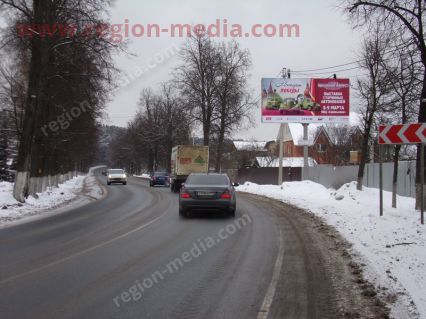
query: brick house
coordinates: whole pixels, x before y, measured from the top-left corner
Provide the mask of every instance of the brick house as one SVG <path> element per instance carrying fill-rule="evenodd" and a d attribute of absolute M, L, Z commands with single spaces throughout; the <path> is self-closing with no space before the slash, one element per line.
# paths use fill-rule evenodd
<path fill-rule="evenodd" d="M 322 125 L 316 135 L 312 145 L 309 149 L 309 155 L 315 159 L 318 164 L 335 164 L 336 150 L 332 141 L 326 129 Z M 303 146 L 302 149 L 303 152 Z"/>
<path fill-rule="evenodd" d="M 299 158 L 304 156 L 303 152 L 304 148 L 303 143 L 303 125 L 296 123 L 285 123 L 283 131 L 283 145 L 284 157 L 295 157 Z M 322 130 L 314 137 L 316 126 L 309 125 L 308 130 L 308 144 L 309 148 L 308 153 L 311 158 L 315 160 L 316 163 L 321 164 L 328 163 L 329 150 L 331 149 L 331 141 L 326 131 Z"/>
<path fill-rule="evenodd" d="M 339 143 L 337 136 L 323 125 L 313 124 L 308 125 L 308 151 L 309 157 L 319 164 L 327 164 L 338 165 L 355 164 L 359 163 L 360 152 L 362 140 L 362 134 L 358 127 L 353 127 L 349 129 L 349 143 Z M 303 157 L 303 126 L 298 123 L 285 123 L 283 128 L 283 132 L 278 133 L 283 135 L 283 143 L 284 157 Z"/>

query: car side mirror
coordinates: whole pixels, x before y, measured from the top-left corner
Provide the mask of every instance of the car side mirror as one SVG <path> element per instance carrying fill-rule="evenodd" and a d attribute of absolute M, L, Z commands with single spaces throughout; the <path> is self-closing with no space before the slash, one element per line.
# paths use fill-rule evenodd
<path fill-rule="evenodd" d="M 235 181 L 232 185 L 235 187 L 241 186 L 240 185 L 240 184 L 236 182 Z"/>

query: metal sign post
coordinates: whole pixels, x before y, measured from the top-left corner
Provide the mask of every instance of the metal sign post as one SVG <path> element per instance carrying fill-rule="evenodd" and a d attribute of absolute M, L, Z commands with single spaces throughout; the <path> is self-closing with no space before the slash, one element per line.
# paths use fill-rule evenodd
<path fill-rule="evenodd" d="M 383 216 L 383 146 L 379 144 L 379 179 L 380 197 L 380 216 Z"/>
<path fill-rule="evenodd" d="M 385 144 L 389 145 L 420 144 L 420 170 L 421 174 L 420 189 L 421 199 L 420 197 L 421 219 L 421 224 L 424 224 L 424 149 L 426 141 L 426 123 L 413 123 L 409 124 L 385 125 L 380 125 L 379 128 L 378 142 L 380 147 Z M 380 205 L 381 215 L 383 210 L 383 196 L 382 168 L 380 167 Z M 382 166 L 382 155 L 380 150 L 380 166 Z"/>
<path fill-rule="evenodd" d="M 421 168 L 420 166 L 421 174 L 421 197 L 420 201 L 421 205 L 421 223 L 423 226 L 424 222 L 424 144 L 422 144 L 424 143 L 420 144 L 420 156 Z"/>

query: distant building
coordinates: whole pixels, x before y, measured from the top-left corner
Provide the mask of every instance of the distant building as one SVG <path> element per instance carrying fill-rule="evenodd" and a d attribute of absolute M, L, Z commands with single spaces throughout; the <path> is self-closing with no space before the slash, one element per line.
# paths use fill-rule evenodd
<path fill-rule="evenodd" d="M 255 161 L 256 157 L 268 156 L 268 149 L 266 148 L 267 142 L 263 141 L 255 141 L 233 140 L 232 143 L 232 152 L 229 154 L 233 161 L 233 168 L 251 167 L 255 166 Z"/>
<path fill-rule="evenodd" d="M 308 152 L 309 156 L 318 164 L 346 165 L 351 164 L 358 164 L 360 160 L 360 153 L 362 142 L 362 135 L 359 127 L 328 127 L 324 125 L 314 124 L 308 125 L 308 140 L 306 144 L 309 146 Z M 284 157 L 294 157 L 299 158 L 304 156 L 303 126 L 298 123 L 289 123 L 284 125 L 283 136 L 283 151 Z M 278 157 L 278 151 L 274 154 Z M 279 144 L 277 139 L 277 150 Z"/>

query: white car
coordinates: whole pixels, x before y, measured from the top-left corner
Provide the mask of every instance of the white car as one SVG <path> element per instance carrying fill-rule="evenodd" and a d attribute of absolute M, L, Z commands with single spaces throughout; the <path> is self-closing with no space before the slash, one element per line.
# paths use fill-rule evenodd
<path fill-rule="evenodd" d="M 107 184 L 110 185 L 113 183 L 121 183 L 124 185 L 128 184 L 127 183 L 127 175 L 123 169 L 109 169 L 107 173 Z"/>

